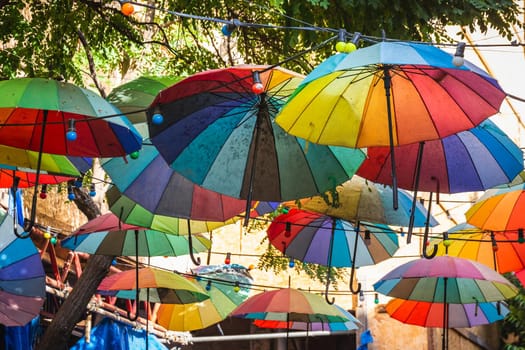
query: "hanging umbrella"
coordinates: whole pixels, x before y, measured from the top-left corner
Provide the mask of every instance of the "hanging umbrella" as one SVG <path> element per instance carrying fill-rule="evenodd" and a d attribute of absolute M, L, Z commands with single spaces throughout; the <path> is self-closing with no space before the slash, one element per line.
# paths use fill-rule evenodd
<path fill-rule="evenodd" d="M 364 159 L 364 153 L 357 149 L 331 147 L 309 144 L 301 139 L 291 136 L 274 123 L 274 117 L 304 77 L 280 67 L 246 65 L 202 72 L 189 77 L 160 92 L 148 110 L 148 122 L 151 140 L 172 168 L 198 185 L 223 194 L 247 200 L 246 212 L 249 212 L 249 205 L 252 200 L 269 201 L 279 201 L 296 199 L 324 192 L 349 179 L 355 172 Z"/>
<path fill-rule="evenodd" d="M 0 323 L 6 326 L 23 326 L 29 322 L 40 313 L 40 310 L 45 300 L 45 272 L 38 251 L 31 240 L 23 239 L 18 239 L 13 233 L 13 229 L 14 219 L 4 211 L 0 209 L 0 319 Z"/>
<path fill-rule="evenodd" d="M 60 155 L 44 153 L 42 156 L 40 170 L 55 174 L 66 175 L 78 177 L 81 173 L 85 172 L 85 168 L 81 166 L 76 157 L 70 157 Z M 3 164 L 11 166 L 36 170 L 37 168 L 38 156 L 38 152 L 8 146 L 0 145 L 0 164 Z"/>
<path fill-rule="evenodd" d="M 511 139 L 490 120 L 486 120 L 476 127 L 441 139 L 400 146 L 394 148 L 399 187 L 413 191 L 416 198 L 418 190 L 441 193 L 452 193 L 484 190 L 497 185 L 510 182 L 523 168 L 523 152 Z M 367 151 L 367 158 L 358 171 L 358 174 L 372 181 L 392 185 L 390 148 L 386 147 L 369 147 Z M 412 232 L 412 225 L 409 225 L 408 239 Z M 428 238 L 425 234 L 423 242 L 425 247 Z"/>
<path fill-rule="evenodd" d="M 379 224 L 375 225 L 362 222 L 354 226 L 350 222 L 330 216 L 298 209 L 291 209 L 288 213 L 280 215 L 273 220 L 267 230 L 268 237 L 272 245 L 286 255 L 304 262 L 328 266 L 327 273 L 325 298 L 328 302 L 328 292 L 330 281 L 330 267 L 352 267 L 350 288 L 354 293 L 358 293 L 360 289 L 360 284 L 355 291 L 352 284 L 355 268 L 375 264 L 393 256 L 399 247 L 396 233 L 385 225 Z"/>
<path fill-rule="evenodd" d="M 358 221 L 363 222 L 378 223 L 395 226 L 400 226 L 404 227 L 408 226 L 412 202 L 412 198 L 408 192 L 401 190 L 399 192 L 399 209 L 393 210 L 390 204 L 393 196 L 393 192 L 391 187 L 376 184 L 366 180 L 358 176 L 354 176 L 351 180 L 344 183 L 336 188 L 336 191 L 328 192 L 321 196 L 314 196 L 310 198 L 304 198 L 295 202 L 286 202 L 282 204 L 289 207 L 299 207 L 306 210 L 322 213 L 327 215 L 354 222 Z M 428 220 L 429 227 L 436 226 L 438 223 L 433 216 L 428 216 L 428 211 L 419 203 L 416 205 L 414 227 L 425 227 Z"/>
<path fill-rule="evenodd" d="M 441 139 L 425 142 L 420 170 L 418 190 L 430 192 L 453 193 L 476 191 L 483 191 L 495 186 L 511 182 L 523 169 L 523 152 L 509 137 L 490 120 L 486 120 L 477 127 Z M 388 147 L 368 147 L 367 152 L 367 158 L 359 169 L 357 174 L 374 182 L 392 185 L 390 158 L 390 151 Z M 414 182 L 418 152 L 418 143 L 395 147 L 395 154 L 399 188 L 414 190 Z"/>
<path fill-rule="evenodd" d="M 76 230 L 73 234 L 61 241 L 61 247 L 90 254 L 94 254 L 116 256 L 135 256 L 137 252 L 134 248 L 139 247 L 138 256 L 179 256 L 189 254 L 188 243 L 189 236 L 179 236 L 119 222 L 118 218 L 112 213 L 107 213 L 89 221 Z M 194 253 L 203 252 L 211 248 L 211 244 L 210 240 L 203 236 L 198 234 L 193 236 L 192 248 Z"/>
<path fill-rule="evenodd" d="M 0 131 L 1 144 L 5 145 L 40 152 L 75 156 L 106 157 L 122 156 L 141 149 L 141 137 L 119 110 L 99 96 L 92 92 L 69 83 L 49 79 L 37 78 L 18 78 L 0 82 L 0 93 L 3 97 L 0 101 L 0 120 L 2 124 Z M 75 141 L 67 141 L 65 132 L 72 126 L 70 120 L 75 121 L 74 127 L 79 138 Z"/>
<path fill-rule="evenodd" d="M 201 266 L 195 269 L 193 273 L 196 277 L 196 282 L 209 293 L 210 298 L 200 302 L 191 304 L 160 304 L 157 315 L 157 323 L 169 330 L 180 331 L 190 331 L 207 328 L 209 326 L 220 322 L 226 318 L 235 308 L 248 298 L 250 291 L 250 287 L 253 281 L 247 269 L 240 265 L 233 264 L 231 265 L 221 265 Z"/>
<path fill-rule="evenodd" d="M 517 277 L 522 285 L 523 286 L 525 286 L 525 269 L 524 269 L 522 270 L 521 270 L 516 273 L 516 277 Z"/>
<path fill-rule="evenodd" d="M 144 138 L 148 138 L 148 129 L 146 119 L 145 109 L 152 103 L 158 92 L 176 83 L 181 78 L 165 76 L 142 76 L 116 87 L 107 95 L 107 100 L 121 110 L 129 119 Z"/>
<path fill-rule="evenodd" d="M 443 324 L 448 326 L 450 317 L 449 304 L 468 304 L 500 301 L 514 297 L 518 293 L 518 289 L 509 281 L 495 271 L 486 266 L 471 260 L 448 256 L 439 256 L 432 259 L 417 259 L 401 265 L 389 272 L 374 284 L 374 289 L 378 292 L 393 297 L 409 300 L 443 304 Z M 448 349 L 448 327 L 443 328 L 443 349 Z"/>
<path fill-rule="evenodd" d="M 127 299 L 136 299 L 135 289 L 140 289 L 139 297 L 143 300 L 147 299 L 151 302 L 160 303 L 185 304 L 199 302 L 208 299 L 209 296 L 203 288 L 187 279 L 173 272 L 149 267 L 139 268 L 139 277 L 137 281 L 134 270 L 128 270 L 116 273 L 103 279 L 97 290 L 102 294 L 108 294 Z"/>
<path fill-rule="evenodd" d="M 122 116 L 119 110 L 101 97 L 92 92 L 69 83 L 40 78 L 17 78 L 0 82 L 0 125 L 0 144 L 38 152 L 36 182 L 38 186 L 43 153 L 47 153 L 83 157 L 108 157 L 121 156 L 138 151 L 141 147 L 141 137 L 128 120 Z M 31 232 L 36 214 L 37 191 L 34 191 L 30 218 L 24 228 L 25 232 Z"/>
<path fill-rule="evenodd" d="M 501 273 L 516 271 L 525 268 L 525 244 L 523 244 L 523 235 L 520 237 L 519 231 L 506 231 L 502 232 L 484 231 L 467 223 L 463 223 L 453 227 L 447 231 L 442 239 L 431 242 L 438 245 L 437 255 L 447 255 L 473 260 L 481 263 Z"/>
<path fill-rule="evenodd" d="M 226 221 L 239 214 L 245 210 L 245 202 L 238 199 L 205 189 L 191 182 L 173 170 L 159 154 L 154 146 L 145 144 L 138 159 L 127 160 L 120 158 L 113 158 L 103 162 L 102 166 L 121 193 L 154 215 L 198 220 L 219 221 Z"/>
<path fill-rule="evenodd" d="M 448 304 L 448 309 L 449 317 L 448 324 L 443 324 L 443 313 L 444 307 L 443 303 L 434 303 L 394 298 L 387 303 L 385 307 L 386 312 L 393 318 L 405 323 L 425 327 L 444 328 L 442 327 L 457 328 L 473 327 L 493 323 L 502 320 L 509 312 L 509 310 L 504 302 L 493 302 L 462 304 Z"/>
<path fill-rule="evenodd" d="M 165 215 L 155 215 L 142 206 L 121 193 L 116 186 L 111 186 L 106 193 L 106 198 L 112 212 L 119 217 L 121 221 L 133 225 L 144 227 L 163 232 L 171 233 L 179 235 L 187 235 L 191 233 L 200 233 L 209 232 L 220 227 L 234 222 L 232 219 L 224 222 L 216 221 L 209 221 L 188 219 Z"/>
<path fill-rule="evenodd" d="M 277 289 L 279 290 L 266 291 L 255 295 L 249 298 L 231 312 L 230 316 L 252 319 L 291 322 L 303 322 L 307 323 L 316 322 L 322 322 L 326 323 L 337 322 L 347 322 L 351 320 L 334 305 L 328 305 L 321 296 L 306 291 L 290 288 Z"/>
<path fill-rule="evenodd" d="M 315 143 L 353 147 L 390 146 L 391 174 L 395 196 L 397 191 L 396 163 L 394 157 L 394 146 L 442 138 L 474 127 L 487 118 L 497 113 L 506 95 L 494 79 L 481 69 L 466 61 L 460 66 L 454 65 L 452 55 L 432 45 L 407 42 L 383 41 L 347 54 L 337 54 L 328 58 L 307 76 L 276 118 L 276 122 L 287 132 Z M 392 206 L 397 207 L 396 196 Z"/>
<path fill-rule="evenodd" d="M 488 302 L 499 301 L 511 298 L 518 292 L 515 286 L 497 272 L 484 265 L 471 260 L 448 256 L 438 256 L 431 260 L 423 259 L 413 260 L 398 267 L 388 273 L 374 284 L 375 291 L 393 297 L 416 301 L 456 303 Z"/>
<path fill-rule="evenodd" d="M 56 184 L 66 182 L 74 179 L 74 177 L 68 176 L 56 175 L 45 172 L 40 172 L 38 183 L 36 178 L 37 174 L 33 169 L 23 168 L 8 165 L 0 164 L 0 188 L 16 188 L 14 189 L 23 188 L 34 187 L 38 184 Z"/>
<path fill-rule="evenodd" d="M 283 329 L 287 328 L 295 330 L 316 331 L 324 331 L 328 330 L 332 332 L 344 331 L 345 332 L 356 330 L 360 327 L 361 323 L 349 312 L 337 305 L 334 306 L 350 320 L 346 322 L 333 322 L 327 323 L 321 322 L 289 322 L 283 321 L 261 320 L 254 320 L 253 324 L 261 328 L 279 328 Z"/>
<path fill-rule="evenodd" d="M 467 223 L 471 224 L 484 230 L 501 231 L 517 231 L 525 229 L 525 216 L 522 214 L 525 209 L 525 190 L 520 189 L 518 190 L 504 191 L 503 193 L 497 194 L 478 201 L 468 209 L 465 214 Z M 519 184 L 518 187 L 524 187 Z"/>

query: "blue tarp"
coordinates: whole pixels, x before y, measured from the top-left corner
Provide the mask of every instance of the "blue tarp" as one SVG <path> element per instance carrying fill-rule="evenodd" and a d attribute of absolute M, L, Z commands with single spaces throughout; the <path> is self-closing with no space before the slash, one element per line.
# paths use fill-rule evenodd
<path fill-rule="evenodd" d="M 146 330 L 137 330 L 130 326 L 107 318 L 105 318 L 91 330 L 90 342 L 86 343 L 85 336 L 69 349 L 85 350 L 83 349 L 112 350 L 134 350 L 139 349 L 141 350 L 146 348 Z M 153 335 L 148 333 L 148 349 L 155 350 L 169 350 Z"/>
<path fill-rule="evenodd" d="M 29 350 L 33 349 L 37 336 L 39 335 L 41 330 L 40 326 L 39 317 L 36 317 L 30 322 L 24 326 L 10 327 L 5 327 L 5 337 L 4 339 L 5 349 L 10 350 L 16 350 L 20 349 Z"/>
<path fill-rule="evenodd" d="M 368 344 L 373 342 L 374 341 L 371 333 L 370 330 L 367 330 L 362 333 L 361 332 L 360 341 L 361 345 L 359 346 L 357 350 L 364 350 L 368 349 Z"/>

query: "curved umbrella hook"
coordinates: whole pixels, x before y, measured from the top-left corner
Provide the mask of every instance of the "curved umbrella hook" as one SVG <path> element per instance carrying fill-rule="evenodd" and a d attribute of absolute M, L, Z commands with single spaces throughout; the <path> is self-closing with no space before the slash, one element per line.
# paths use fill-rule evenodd
<path fill-rule="evenodd" d="M 135 233 L 135 251 L 136 265 L 135 269 L 136 281 L 136 294 L 135 303 L 136 307 L 135 316 L 131 317 L 131 315 L 129 309 L 127 311 L 127 316 L 130 321 L 135 321 L 138 319 L 139 313 L 139 309 L 140 301 L 139 303 L 140 295 L 139 297 L 140 292 L 139 285 L 139 279 L 138 252 L 138 240 L 139 232 L 136 228 Z"/>
<path fill-rule="evenodd" d="M 355 272 L 355 265 L 357 248 L 359 236 L 359 221 L 356 222 L 355 231 L 356 235 L 353 252 L 352 259 L 352 264 L 351 269 L 350 280 L 349 284 L 350 290 L 353 294 L 358 294 L 361 290 L 361 284 L 359 281 L 355 290 L 353 284 Z"/>
<path fill-rule="evenodd" d="M 336 222 L 336 218 L 334 216 L 332 219 L 332 227 L 330 241 L 327 270 L 326 277 L 326 283 L 324 296 L 326 301 L 329 305 L 333 305 L 335 303 L 335 299 L 333 296 L 330 300 L 328 296 L 329 292 L 329 291 L 331 272 L 332 265 L 333 243 L 334 239 Z"/>
<path fill-rule="evenodd" d="M 193 254 L 193 246 L 191 232 L 191 228 L 190 219 L 187 219 L 188 237 L 189 254 L 191 259 L 194 264 L 198 266 L 201 265 L 201 261 L 200 257 L 195 257 Z"/>
<path fill-rule="evenodd" d="M 17 215 L 16 198 L 16 194 L 18 190 L 18 186 L 19 184 L 20 178 L 14 175 L 13 180 L 13 185 L 10 190 L 13 200 L 13 229 L 14 233 L 18 238 L 25 239 L 30 237 L 30 230 L 29 233 L 25 235 L 21 234 L 18 233 L 18 227 L 17 229 L 18 224 L 17 219 L 18 213 Z M 27 232 L 29 231 L 24 231 Z"/>
<path fill-rule="evenodd" d="M 429 203 L 425 225 L 425 229 L 423 238 L 422 255 L 425 259 L 430 259 L 434 258 L 437 254 L 438 250 L 438 245 L 434 244 L 432 252 L 429 255 L 427 252 L 428 239 L 429 229 L 429 224 L 431 213 L 431 208 L 433 192 L 430 192 L 429 199 Z"/>

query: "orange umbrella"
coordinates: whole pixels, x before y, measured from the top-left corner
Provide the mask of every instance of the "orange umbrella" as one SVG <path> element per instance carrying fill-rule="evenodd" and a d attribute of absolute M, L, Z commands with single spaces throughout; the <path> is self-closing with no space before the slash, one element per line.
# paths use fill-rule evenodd
<path fill-rule="evenodd" d="M 523 230 L 525 227 L 525 217 L 523 213 L 525 209 L 525 189 L 520 189 L 495 195 L 481 200 L 475 203 L 465 214 L 468 223 L 485 230 L 501 231 L 514 230 Z"/>
<path fill-rule="evenodd" d="M 514 271 L 518 271 L 525 268 L 525 244 L 519 243 L 524 239 L 518 231 L 507 231 L 503 232 L 485 231 L 465 223 L 462 223 L 448 230 L 443 240 L 438 241 L 436 240 L 430 242 L 438 245 L 437 256 L 446 255 L 474 260 L 494 269 L 501 273 Z"/>

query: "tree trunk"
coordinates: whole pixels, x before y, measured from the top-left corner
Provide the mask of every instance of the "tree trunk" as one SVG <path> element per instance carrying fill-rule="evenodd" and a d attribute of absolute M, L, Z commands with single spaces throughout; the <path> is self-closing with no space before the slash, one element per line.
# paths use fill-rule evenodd
<path fill-rule="evenodd" d="M 86 307 L 95 293 L 100 282 L 107 274 L 111 265 L 113 258 L 112 256 L 94 255 L 89 258 L 81 277 L 77 280 L 71 293 L 61 306 L 35 349 L 40 350 L 46 350 L 69 349 L 68 342 L 72 332 L 76 324 L 85 317 Z M 79 208 L 90 220 L 101 214 L 100 209 L 96 206 L 91 197 L 80 189 L 73 188 L 76 196 L 75 202 Z"/>

